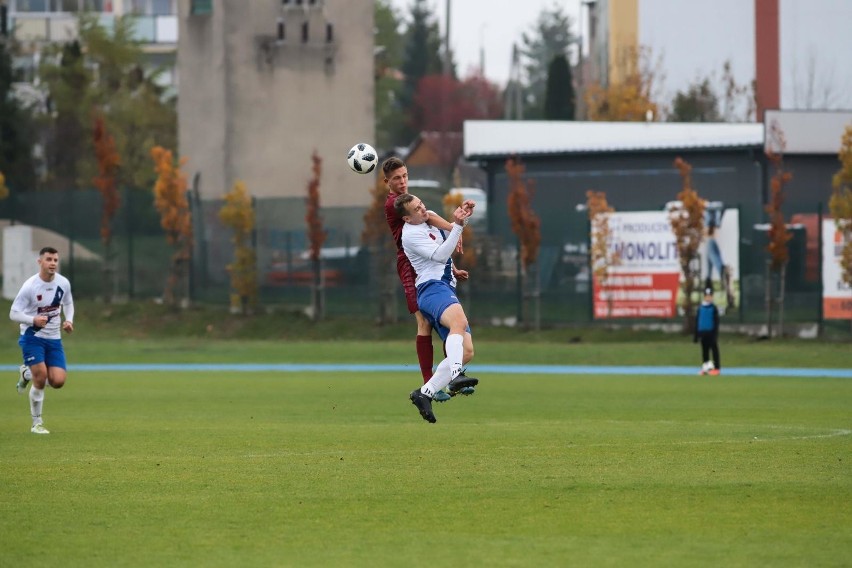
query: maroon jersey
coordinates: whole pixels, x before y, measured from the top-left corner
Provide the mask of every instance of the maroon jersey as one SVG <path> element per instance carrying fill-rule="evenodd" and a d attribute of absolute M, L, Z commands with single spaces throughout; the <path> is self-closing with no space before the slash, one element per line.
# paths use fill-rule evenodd
<path fill-rule="evenodd" d="M 410 314 L 418 311 L 416 296 L 416 290 L 415 286 L 416 274 L 408 258 L 404 252 L 401 241 L 402 229 L 405 223 L 401 218 L 397 216 L 394 206 L 394 201 L 399 194 L 389 193 L 385 203 L 385 214 L 387 222 L 397 248 L 397 269 L 399 277 L 404 289 L 408 307 Z"/>

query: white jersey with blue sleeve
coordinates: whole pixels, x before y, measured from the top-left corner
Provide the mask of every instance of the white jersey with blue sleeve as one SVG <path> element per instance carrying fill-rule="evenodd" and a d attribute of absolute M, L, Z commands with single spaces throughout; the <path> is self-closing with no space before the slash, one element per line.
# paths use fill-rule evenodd
<path fill-rule="evenodd" d="M 12 304 L 10 311 L 10 318 L 20 323 L 21 335 L 30 334 L 43 339 L 61 339 L 61 313 L 64 307 L 65 319 L 73 321 L 74 313 L 72 293 L 69 280 L 61 275 L 56 273 L 51 281 L 45 281 L 37 274 L 29 278 L 22 286 Z M 33 318 L 42 315 L 47 316 L 48 320 L 46 325 L 40 328 L 33 326 Z"/>
<path fill-rule="evenodd" d="M 451 255 L 455 250 L 463 230 L 462 225 L 454 224 L 451 230 L 445 239 L 444 232 L 426 223 L 416 224 L 406 223 L 403 227 L 401 240 L 404 251 L 417 275 L 415 285 L 419 287 L 422 283 L 432 280 L 445 280 L 455 288 L 456 280 L 452 270 L 452 262 Z"/>

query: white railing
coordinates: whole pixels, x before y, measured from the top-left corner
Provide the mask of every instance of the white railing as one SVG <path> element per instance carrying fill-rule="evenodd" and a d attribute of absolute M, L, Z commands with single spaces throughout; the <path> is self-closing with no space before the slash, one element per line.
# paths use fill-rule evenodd
<path fill-rule="evenodd" d="M 77 18 L 73 14 L 64 12 L 56 13 L 26 13 L 18 12 L 12 15 L 10 28 L 16 40 L 24 42 L 55 42 L 72 41 L 78 37 L 79 33 Z M 178 21 L 176 15 L 154 16 L 125 15 L 133 20 L 135 29 L 134 38 L 141 43 L 150 44 L 169 44 L 176 45 L 178 38 Z M 101 24 L 108 29 L 112 29 L 116 16 L 107 13 L 103 13 L 99 16 Z"/>

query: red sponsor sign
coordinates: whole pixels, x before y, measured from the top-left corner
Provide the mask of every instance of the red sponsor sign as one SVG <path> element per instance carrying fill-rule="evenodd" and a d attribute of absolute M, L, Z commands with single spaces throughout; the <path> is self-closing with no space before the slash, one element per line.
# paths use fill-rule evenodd
<path fill-rule="evenodd" d="M 679 273 L 637 273 L 612 274 L 603 287 L 596 277 L 593 284 L 594 300 L 594 317 L 598 319 L 615 318 L 676 318 L 676 303 L 679 281 Z"/>
<path fill-rule="evenodd" d="M 852 319 L 852 298 L 823 298 L 823 313 L 825 319 Z"/>
<path fill-rule="evenodd" d="M 822 260 L 823 300 L 823 314 L 825 319 L 852 319 L 852 288 L 843 280 L 841 261 L 845 244 L 842 233 L 838 230 L 834 219 L 824 219 L 822 227 L 822 239 L 823 243 Z"/>

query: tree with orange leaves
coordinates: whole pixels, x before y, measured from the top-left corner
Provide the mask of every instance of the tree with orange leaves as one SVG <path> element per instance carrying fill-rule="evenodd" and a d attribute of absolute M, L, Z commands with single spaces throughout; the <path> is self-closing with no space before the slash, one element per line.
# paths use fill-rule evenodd
<path fill-rule="evenodd" d="M 117 152 L 114 137 L 107 131 L 104 116 L 99 113 L 94 117 L 93 137 L 98 173 L 92 181 L 102 195 L 102 209 L 100 233 L 104 247 L 104 303 L 111 303 L 114 275 L 111 246 L 112 234 L 112 223 L 120 204 L 117 181 L 120 164 L 120 158 Z"/>
<path fill-rule="evenodd" d="M 255 215 L 252 200 L 243 181 L 237 181 L 231 191 L 225 195 L 225 202 L 219 212 L 219 217 L 223 224 L 233 230 L 232 242 L 234 246 L 234 261 L 226 267 L 230 276 L 231 286 L 231 309 L 236 310 L 245 315 L 251 312 L 257 303 L 258 287 L 256 252 L 252 242 L 252 235 L 255 225 Z"/>
<path fill-rule="evenodd" d="M 703 240 L 704 230 L 704 212 L 706 203 L 693 188 L 691 177 L 691 165 L 678 156 L 673 164 L 678 170 L 682 180 L 682 189 L 677 195 L 677 201 L 668 204 L 668 219 L 675 237 L 682 277 L 681 284 L 683 307 L 685 318 L 684 333 L 693 333 L 695 324 L 694 307 L 697 301 L 692 296 L 700 286 L 696 286 L 700 279 L 700 266 L 698 260 L 698 250 Z"/>
<path fill-rule="evenodd" d="M 658 106 L 653 99 L 659 72 L 651 63 L 650 51 L 645 48 L 627 48 L 621 54 L 612 73 L 612 79 L 607 86 L 597 83 L 590 85 L 584 94 L 588 117 L 591 121 L 647 121 L 650 114 L 652 119 L 658 115 Z"/>
<path fill-rule="evenodd" d="M 384 206 L 388 193 L 387 188 L 383 182 L 381 176 L 376 176 L 374 185 L 369 188 L 371 199 L 370 204 L 365 212 L 363 216 L 364 227 L 361 236 L 362 243 L 368 245 L 386 241 L 384 238 L 387 234 L 385 222 L 385 213 Z M 386 247 L 390 250 L 390 246 Z"/>
<path fill-rule="evenodd" d="M 841 142 L 841 146 L 838 156 L 841 166 L 840 170 L 834 175 L 832 180 L 833 190 L 829 204 L 829 208 L 838 230 L 842 233 L 844 243 L 840 260 L 843 280 L 847 285 L 852 286 L 852 123 L 845 128 Z"/>
<path fill-rule="evenodd" d="M 516 157 L 510 157 L 505 164 L 505 169 L 509 180 L 508 211 L 511 221 L 512 230 L 518 238 L 520 247 L 519 260 L 519 284 L 521 291 L 526 290 L 530 278 L 529 271 L 531 266 L 536 262 L 541 242 L 541 234 L 540 221 L 531 204 L 534 193 L 534 181 L 524 179 L 525 167 L 520 159 Z M 524 300 L 530 295 L 535 299 L 535 311 L 536 315 L 534 325 L 537 330 L 539 323 L 539 304 L 540 296 L 538 288 L 538 283 L 534 280 L 535 289 L 529 294 L 523 294 Z M 521 307 L 521 320 L 527 321 L 525 305 L 527 301 L 523 301 Z"/>
<path fill-rule="evenodd" d="M 379 300 L 379 313 L 378 320 L 380 324 L 395 322 L 397 318 L 396 309 L 397 302 L 393 301 L 394 295 L 398 281 L 396 268 L 396 264 L 387 262 L 389 258 L 396 259 L 397 250 L 394 240 L 389 237 L 385 215 L 385 202 L 388 196 L 388 189 L 383 180 L 383 175 L 376 175 L 373 186 L 369 190 L 371 197 L 370 204 L 363 216 L 364 227 L 361 237 L 361 243 L 369 249 L 371 264 L 370 273 L 378 278 Z"/>
<path fill-rule="evenodd" d="M 5 182 L 5 177 L 1 171 L 0 173 L 0 200 L 5 199 L 10 195 L 10 191 Z"/>
<path fill-rule="evenodd" d="M 767 159 L 774 170 L 770 183 L 770 198 L 765 210 L 769 217 L 768 243 L 766 249 L 769 254 L 766 284 L 767 326 L 768 336 L 772 338 L 772 309 L 774 302 L 773 298 L 772 273 L 777 274 L 779 279 L 779 296 L 777 300 L 779 307 L 779 334 L 783 336 L 783 316 L 786 268 L 789 258 L 788 243 L 792 237 L 792 233 L 788 230 L 782 210 L 784 199 L 783 187 L 792 179 L 792 173 L 785 170 L 783 162 L 783 153 L 786 148 L 786 139 L 777 121 L 773 121 L 770 127 L 768 144 L 766 150 Z"/>
<path fill-rule="evenodd" d="M 322 161 L 315 149 L 312 155 L 312 176 L 307 185 L 306 214 L 305 219 L 307 224 L 309 247 L 309 257 L 312 263 L 314 275 L 314 281 L 312 299 L 312 314 L 315 321 L 322 319 L 324 315 L 324 286 L 322 270 L 321 249 L 327 237 L 327 232 L 324 228 L 320 211 L 320 197 L 319 192 L 320 186 Z"/>
<path fill-rule="evenodd" d="M 612 268 L 620 263 L 620 256 L 617 250 L 611 247 L 612 233 L 609 224 L 609 215 L 615 211 L 608 203 L 605 192 L 598 192 L 590 190 L 586 192 L 587 198 L 586 206 L 591 227 L 591 262 L 592 274 L 600 289 L 607 297 L 607 318 L 611 315 L 613 302 L 613 298 L 608 289 L 608 280 Z"/>
<path fill-rule="evenodd" d="M 193 230 L 190 209 L 186 194 L 187 188 L 187 180 L 180 168 L 186 160 L 175 163 L 172 152 L 160 146 L 156 146 L 151 149 L 151 154 L 157 179 L 153 189 L 155 206 L 161 217 L 161 226 L 164 230 L 167 242 L 173 249 L 168 276 L 163 298 L 168 305 L 174 306 L 178 304 L 179 295 L 177 289 L 179 285 L 182 290 L 186 290 L 187 279 L 193 241 Z M 189 294 L 184 292 L 187 303 Z"/>

